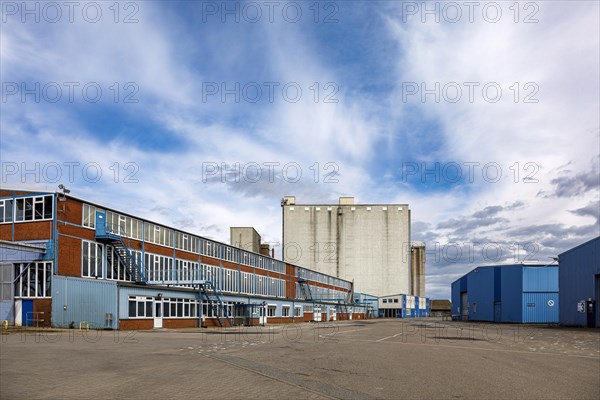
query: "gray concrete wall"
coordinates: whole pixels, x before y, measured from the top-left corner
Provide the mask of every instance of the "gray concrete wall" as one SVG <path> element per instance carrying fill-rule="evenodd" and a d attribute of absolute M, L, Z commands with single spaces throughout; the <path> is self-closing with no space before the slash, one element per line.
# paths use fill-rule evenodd
<path fill-rule="evenodd" d="M 355 204 L 333 205 L 295 205 L 283 205 L 284 237 L 284 260 L 293 263 L 344 279 L 355 281 L 355 291 L 379 296 L 395 293 L 411 293 L 410 264 L 410 212 L 407 205 L 365 205 Z"/>
<path fill-rule="evenodd" d="M 251 227 L 230 227 L 230 243 L 231 245 L 239 248 L 256 253 L 260 253 L 260 245 L 261 237 L 255 229 Z"/>

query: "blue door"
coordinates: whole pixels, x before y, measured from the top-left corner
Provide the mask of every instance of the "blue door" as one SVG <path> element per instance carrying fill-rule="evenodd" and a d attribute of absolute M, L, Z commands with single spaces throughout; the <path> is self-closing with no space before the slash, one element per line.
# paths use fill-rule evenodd
<path fill-rule="evenodd" d="M 501 313 L 502 308 L 502 304 L 500 302 L 496 302 L 495 304 L 494 302 L 494 322 L 502 322 L 501 319 L 502 311 Z"/>
<path fill-rule="evenodd" d="M 33 321 L 34 317 L 33 310 L 33 300 L 22 300 L 22 325 L 25 326 L 33 326 Z"/>

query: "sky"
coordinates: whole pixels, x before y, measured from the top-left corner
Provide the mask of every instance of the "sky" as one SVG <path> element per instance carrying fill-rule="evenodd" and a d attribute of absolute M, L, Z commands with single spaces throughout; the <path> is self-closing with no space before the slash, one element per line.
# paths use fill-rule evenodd
<path fill-rule="evenodd" d="M 599 3 L 587 1 L 483 2 L 317 1 L 214 2 L 210 1 L 100 1 L 96 2 L 2 2 L 0 32 L 1 113 L 0 118 L 1 186 L 53 190 L 62 183 L 76 196 L 227 243 L 230 226 L 252 226 L 281 254 L 281 197 L 294 194 L 299 203 L 337 202 L 339 196 L 354 196 L 358 203 L 409 203 L 412 239 L 427 243 L 426 288 L 428 298 L 450 298 L 450 283 L 478 265 L 527 261 L 550 262 L 552 257 L 600 234 L 600 61 Z"/>

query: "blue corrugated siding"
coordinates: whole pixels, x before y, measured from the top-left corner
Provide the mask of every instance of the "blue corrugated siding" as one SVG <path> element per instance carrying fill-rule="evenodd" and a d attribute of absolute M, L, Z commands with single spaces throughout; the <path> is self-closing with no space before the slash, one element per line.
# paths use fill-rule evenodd
<path fill-rule="evenodd" d="M 523 293 L 523 308 L 522 306 L 523 323 L 558 323 L 559 295 L 557 292 L 547 293 L 531 292 L 529 293 Z"/>
<path fill-rule="evenodd" d="M 467 277 L 466 275 L 452 283 L 451 298 L 451 315 L 459 315 L 460 313 L 461 292 L 467 291 Z"/>
<path fill-rule="evenodd" d="M 527 267 L 523 267 L 523 292 L 559 292 L 558 271 L 558 266 L 534 267 L 525 266 Z"/>
<path fill-rule="evenodd" d="M 501 322 L 522 322 L 522 299 L 523 295 L 522 288 L 522 266 L 501 266 Z"/>
<path fill-rule="evenodd" d="M 472 271 L 467 275 L 468 279 L 468 289 L 469 315 L 469 320 L 490 321 L 494 321 L 494 268 L 482 267 L 484 268 L 478 268 Z"/>
<path fill-rule="evenodd" d="M 501 267 L 495 267 L 494 270 L 494 301 L 496 302 L 500 302 L 501 300 Z"/>
<path fill-rule="evenodd" d="M 52 326 L 68 327 L 72 321 L 76 327 L 81 322 L 87 322 L 92 328 L 111 328 L 116 329 L 118 321 L 117 306 L 117 287 L 116 283 L 107 281 L 93 280 L 58 276 L 54 276 L 52 281 L 53 289 L 52 314 Z M 110 327 L 105 325 L 105 318 L 107 313 L 113 313 L 113 323 Z"/>
<path fill-rule="evenodd" d="M 559 255 L 559 268 L 560 304 L 559 319 L 561 324 L 586 326 L 587 322 L 587 317 L 586 313 L 577 312 L 577 304 L 581 301 L 590 298 L 594 299 L 596 303 L 596 322 L 598 327 L 600 324 L 600 301 L 599 294 L 600 288 L 596 288 L 596 275 L 600 275 L 600 236 L 577 247 Z"/>

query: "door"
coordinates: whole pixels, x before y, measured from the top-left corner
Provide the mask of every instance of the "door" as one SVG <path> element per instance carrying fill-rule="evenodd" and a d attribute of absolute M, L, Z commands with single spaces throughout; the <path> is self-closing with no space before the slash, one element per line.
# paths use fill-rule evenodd
<path fill-rule="evenodd" d="M 332 321 L 336 321 L 337 313 L 336 308 L 334 307 L 332 307 L 328 310 L 330 310 L 330 317 Z"/>
<path fill-rule="evenodd" d="M 261 324 L 263 325 L 267 323 L 267 318 L 266 314 L 267 310 L 267 306 L 265 305 L 266 306 L 259 307 L 259 324 Z"/>
<path fill-rule="evenodd" d="M 468 320 L 469 312 L 468 296 L 468 292 L 462 292 L 461 295 L 461 305 L 460 303 L 461 310 L 461 314 L 462 320 Z"/>
<path fill-rule="evenodd" d="M 316 322 L 321 322 L 322 318 L 321 320 L 322 315 L 321 312 L 321 308 L 319 307 L 314 307 L 313 320 Z"/>
<path fill-rule="evenodd" d="M 501 302 L 497 302 L 495 303 L 494 304 L 494 322 L 501 322 L 502 320 L 501 314 L 502 312 L 502 306 Z"/>
<path fill-rule="evenodd" d="M 154 303 L 154 328 L 162 328 L 163 326 L 163 304 L 162 299 L 160 300 L 155 300 Z"/>
<path fill-rule="evenodd" d="M 33 304 L 33 300 L 22 300 L 22 325 L 25 326 L 33 326 L 34 322 Z"/>

